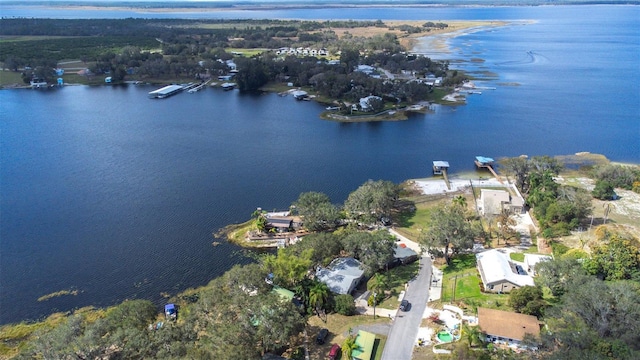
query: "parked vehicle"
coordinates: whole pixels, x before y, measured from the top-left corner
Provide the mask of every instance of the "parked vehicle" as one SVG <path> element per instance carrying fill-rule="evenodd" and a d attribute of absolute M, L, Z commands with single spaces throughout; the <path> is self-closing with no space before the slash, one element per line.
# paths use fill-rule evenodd
<path fill-rule="evenodd" d="M 320 345 L 324 344 L 329 332 L 328 329 L 324 328 L 322 329 L 321 329 L 317 336 L 316 341 L 317 344 Z"/>
<path fill-rule="evenodd" d="M 328 359 L 331 360 L 336 360 L 340 358 L 340 354 L 341 348 L 339 345 L 334 343 L 331 348 L 328 354 Z"/>
<path fill-rule="evenodd" d="M 517 265 L 515 266 L 518 273 L 518 274 L 523 275 L 528 275 L 526 271 L 521 267 L 523 266 Z"/>
<path fill-rule="evenodd" d="M 404 311 L 404 312 L 409 311 L 411 305 L 410 304 L 407 300 L 402 300 L 400 304 L 399 310 Z"/>

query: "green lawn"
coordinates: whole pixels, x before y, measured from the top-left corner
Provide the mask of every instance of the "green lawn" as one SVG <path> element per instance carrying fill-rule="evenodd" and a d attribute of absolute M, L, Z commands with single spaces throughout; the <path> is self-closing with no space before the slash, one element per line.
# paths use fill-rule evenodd
<path fill-rule="evenodd" d="M 514 252 L 510 253 L 510 258 L 515 261 L 522 262 L 524 262 L 524 257 L 525 257 L 524 253 L 517 253 Z"/>
<path fill-rule="evenodd" d="M 388 309 L 397 309 L 399 304 L 398 300 L 398 296 L 404 289 L 404 285 L 413 277 L 417 276 L 419 268 L 419 261 L 414 262 L 414 263 L 394 268 L 388 271 L 389 281 L 388 286 L 390 293 L 390 297 L 384 300 L 378 307 Z M 367 289 L 371 288 L 371 283 L 374 281 L 372 277 L 367 283 Z M 387 275 L 387 273 L 383 273 L 383 275 Z"/>
<path fill-rule="evenodd" d="M 503 294 L 483 293 L 481 290 L 481 279 L 476 268 L 475 254 L 466 254 L 458 256 L 452 260 L 450 265 L 443 267 L 444 274 L 441 301 L 445 303 L 453 302 L 454 296 L 453 290 L 455 285 L 455 302 L 460 304 L 465 304 L 471 307 L 483 307 L 504 310 L 512 310 L 508 305 L 509 294 Z"/>
<path fill-rule="evenodd" d="M 2 70 L 1 72 L 0 70 L 0 85 L 8 85 L 12 84 L 27 85 L 23 81 L 21 77 L 21 73 L 19 72 L 15 72 L 6 70 Z"/>

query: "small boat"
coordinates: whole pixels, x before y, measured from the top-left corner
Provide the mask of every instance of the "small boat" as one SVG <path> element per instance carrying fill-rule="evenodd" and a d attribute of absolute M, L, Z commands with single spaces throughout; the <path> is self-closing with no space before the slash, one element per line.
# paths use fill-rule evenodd
<path fill-rule="evenodd" d="M 221 86 L 223 89 L 224 90 L 226 91 L 234 89 L 236 85 L 235 83 L 231 83 L 225 82 L 227 83 L 223 83 Z"/>

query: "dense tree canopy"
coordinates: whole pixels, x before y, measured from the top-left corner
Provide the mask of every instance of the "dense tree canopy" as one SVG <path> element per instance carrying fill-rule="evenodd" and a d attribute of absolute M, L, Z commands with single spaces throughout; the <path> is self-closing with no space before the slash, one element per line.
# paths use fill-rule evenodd
<path fill-rule="evenodd" d="M 464 210 L 459 206 L 451 204 L 435 209 L 431 215 L 427 230 L 419 238 L 420 243 L 425 246 L 430 253 L 442 253 L 448 263 L 450 263 L 452 256 L 463 250 L 472 248 L 475 236 L 477 235 L 471 224 L 467 219 Z"/>
<path fill-rule="evenodd" d="M 301 193 L 298 199 L 294 204 L 296 212 L 304 217 L 304 227 L 312 231 L 321 231 L 335 228 L 340 219 L 340 214 L 336 206 L 331 203 L 329 197 L 322 193 L 314 192 Z"/>
<path fill-rule="evenodd" d="M 533 286 L 524 286 L 520 288 L 512 290 L 509 295 L 509 305 L 517 312 L 538 317 L 542 317 L 546 303 L 543 299 L 543 293 L 541 288 Z"/>
<path fill-rule="evenodd" d="M 592 274 L 603 278 L 606 280 L 618 280 L 633 279 L 640 282 L 640 252 L 637 239 L 626 239 L 616 234 L 604 242 L 593 247 L 590 259 L 585 264 L 586 269 Z"/>
<path fill-rule="evenodd" d="M 353 192 L 349 194 L 344 206 L 350 218 L 368 224 L 372 224 L 385 219 L 390 219 L 391 215 L 391 211 L 397 199 L 399 192 L 398 186 L 391 182 L 382 180 L 377 181 L 369 180 Z"/>
<path fill-rule="evenodd" d="M 386 230 L 381 230 L 373 232 L 368 232 L 360 231 L 354 232 L 346 236 L 343 241 L 345 251 L 350 255 L 361 261 L 367 272 L 370 275 L 382 268 L 393 259 L 395 240 L 393 236 Z"/>

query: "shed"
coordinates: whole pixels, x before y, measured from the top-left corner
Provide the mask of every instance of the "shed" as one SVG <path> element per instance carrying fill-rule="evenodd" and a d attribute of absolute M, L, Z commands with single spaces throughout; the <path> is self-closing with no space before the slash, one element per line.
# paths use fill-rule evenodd
<path fill-rule="evenodd" d="M 175 306 L 175 304 L 169 303 L 171 304 L 166 304 L 164 308 L 165 316 L 166 318 L 171 319 L 175 319 L 177 316 L 177 310 Z"/>
<path fill-rule="evenodd" d="M 352 358 L 358 360 L 369 360 L 372 358 L 374 345 L 375 345 L 375 334 L 365 331 L 359 330 L 355 339 L 356 349 L 353 350 L 351 354 Z"/>

